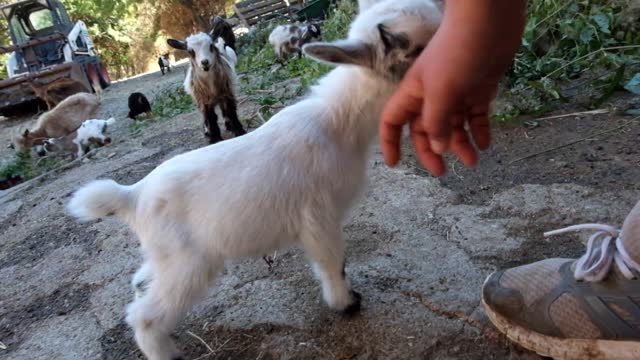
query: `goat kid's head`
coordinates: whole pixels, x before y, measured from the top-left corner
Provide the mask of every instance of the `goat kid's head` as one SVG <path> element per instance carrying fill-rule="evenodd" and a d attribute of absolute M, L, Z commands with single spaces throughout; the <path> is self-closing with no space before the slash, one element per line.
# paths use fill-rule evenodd
<path fill-rule="evenodd" d="M 368 69 L 377 75 L 395 83 L 399 82 L 409 68 L 415 61 L 435 33 L 441 21 L 441 13 L 431 1 L 419 0 L 383 0 L 372 5 L 356 17 L 350 28 L 347 39 L 329 43 L 321 42 L 311 43 L 304 46 L 303 51 L 310 57 L 323 62 L 334 64 L 354 65 Z"/>
<path fill-rule="evenodd" d="M 42 145 L 38 146 L 37 145 L 36 151 L 39 157 L 40 156 L 44 156 L 50 153 L 53 153 L 61 150 L 60 141 L 62 140 L 54 138 L 50 138 L 43 141 Z"/>
<path fill-rule="evenodd" d="M 303 34 L 303 38 L 305 37 L 309 39 L 307 40 L 314 39 L 319 39 L 321 36 L 321 32 L 320 25 L 317 23 L 311 23 L 306 26 L 304 31 Z"/>
<path fill-rule="evenodd" d="M 188 37 L 183 41 L 172 39 L 167 40 L 168 45 L 175 49 L 188 52 L 192 67 L 196 68 L 196 67 L 206 72 L 209 71 L 214 64 L 219 61 L 219 51 L 210 35 L 201 32 Z"/>
<path fill-rule="evenodd" d="M 14 149 L 18 151 L 24 151 L 29 149 L 31 144 L 31 138 L 29 129 L 25 129 L 25 130 L 14 136 L 12 140 L 12 144 L 9 147 Z"/>
<path fill-rule="evenodd" d="M 231 26 L 227 23 L 223 17 L 219 16 L 212 16 L 210 20 L 211 28 L 210 33 L 212 37 L 214 39 L 222 35 L 223 32 L 231 30 Z"/>

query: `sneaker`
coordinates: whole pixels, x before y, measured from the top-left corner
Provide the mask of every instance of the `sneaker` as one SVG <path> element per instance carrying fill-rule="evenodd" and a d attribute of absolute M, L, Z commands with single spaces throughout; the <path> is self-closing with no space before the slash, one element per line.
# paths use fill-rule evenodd
<path fill-rule="evenodd" d="M 585 224 L 545 233 L 546 237 L 570 231 L 595 230 L 588 242 L 586 252 L 579 260 L 555 258 L 493 273 L 485 281 L 482 291 L 482 302 L 491 322 L 512 341 L 543 356 L 566 360 L 606 359 L 625 360 L 640 359 L 640 263 L 640 201 L 626 219 L 621 231 L 615 227 L 598 224 Z"/>

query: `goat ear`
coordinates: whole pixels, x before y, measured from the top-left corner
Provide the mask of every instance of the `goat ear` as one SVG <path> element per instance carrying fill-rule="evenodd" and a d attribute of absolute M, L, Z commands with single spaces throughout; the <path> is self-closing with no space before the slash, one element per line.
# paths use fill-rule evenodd
<path fill-rule="evenodd" d="M 380 35 L 380 36 L 385 48 L 385 53 L 393 49 L 408 49 L 410 44 L 408 39 L 406 35 L 401 33 L 393 33 L 389 31 L 387 27 L 383 24 L 379 24 L 377 25 Z"/>
<path fill-rule="evenodd" d="M 186 42 L 173 39 L 168 39 L 167 42 L 167 44 L 173 48 L 180 50 L 187 50 L 187 47 Z"/>
<path fill-rule="evenodd" d="M 23 137 L 27 137 L 29 134 L 29 129 L 25 129 L 22 135 Z"/>
<path fill-rule="evenodd" d="M 320 61 L 335 64 L 349 64 L 363 66 L 368 68 L 372 68 L 375 60 L 375 52 L 372 46 L 360 41 L 348 40 L 343 40 L 330 43 L 319 42 L 306 44 L 303 48 L 304 53 L 313 58 Z"/>

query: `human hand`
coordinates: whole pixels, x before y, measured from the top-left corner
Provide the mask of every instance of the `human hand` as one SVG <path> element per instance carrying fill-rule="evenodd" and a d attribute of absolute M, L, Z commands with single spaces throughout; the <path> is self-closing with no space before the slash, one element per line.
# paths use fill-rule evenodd
<path fill-rule="evenodd" d="M 448 1 L 442 24 L 430 43 L 407 73 L 383 111 L 380 129 L 380 136 L 385 162 L 390 166 L 395 166 L 400 158 L 400 139 L 403 126 L 409 123 L 412 141 L 420 162 L 435 175 L 443 175 L 447 170 L 441 155 L 450 149 L 466 166 L 477 164 L 478 156 L 472 140 L 479 149 L 487 149 L 490 143 L 489 107 L 497 92 L 499 81 L 510 64 L 519 45 L 525 21 L 524 12 L 526 0 L 475 0 L 471 2 Z"/>

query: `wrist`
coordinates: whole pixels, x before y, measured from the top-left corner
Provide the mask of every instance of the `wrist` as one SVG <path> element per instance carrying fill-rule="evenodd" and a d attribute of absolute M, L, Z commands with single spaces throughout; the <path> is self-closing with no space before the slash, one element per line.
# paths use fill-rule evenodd
<path fill-rule="evenodd" d="M 486 51 L 488 46 L 495 47 L 496 42 L 500 44 L 500 48 L 495 50 L 513 54 L 517 51 L 526 21 L 526 0 L 474 0 L 470 1 L 454 0 L 447 0 L 445 6 L 442 28 L 448 32 L 471 41 L 464 42 L 466 46 L 471 45 L 477 49 Z M 495 52 L 492 47 L 490 52 Z"/>

